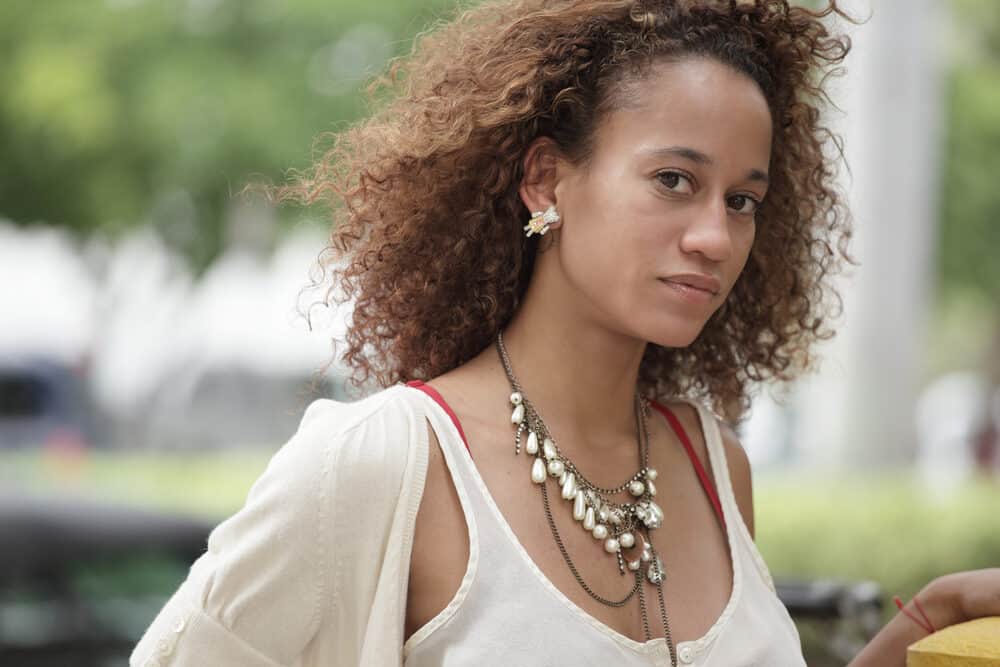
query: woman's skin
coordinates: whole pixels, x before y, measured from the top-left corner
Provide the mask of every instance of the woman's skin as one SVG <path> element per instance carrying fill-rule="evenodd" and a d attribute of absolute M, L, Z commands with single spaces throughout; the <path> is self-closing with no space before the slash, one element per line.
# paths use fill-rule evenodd
<path fill-rule="evenodd" d="M 539 138 L 526 151 L 520 195 L 529 210 L 540 211 L 554 203 L 562 218 L 544 238 L 526 295 L 504 333 L 504 342 L 521 385 L 567 456 L 596 484 L 615 487 L 637 470 L 637 439 L 633 403 L 643 351 L 649 342 L 669 347 L 689 346 L 725 300 L 746 262 L 755 236 L 754 208 L 766 194 L 771 145 L 771 116 L 763 94 L 751 79 L 714 60 L 691 58 L 654 66 L 643 80 L 622 90 L 626 104 L 606 116 L 597 126 L 591 159 L 584 165 L 572 165 L 549 138 Z M 514 457 L 508 401 L 510 387 L 493 344 L 469 362 L 428 382 L 451 404 L 463 426 L 478 470 L 500 510 L 533 561 L 553 584 L 586 612 L 622 634 L 641 642 L 645 640 L 637 604 L 615 609 L 592 600 L 574 580 L 552 538 L 524 456 Z M 655 410 L 649 417 L 651 465 L 659 471 L 657 484 L 666 520 L 653 536 L 660 549 L 668 575 L 664 588 L 674 643 L 700 638 L 718 618 L 732 591 L 732 567 L 726 539 L 680 442 Z M 417 520 L 411 561 L 406 622 L 407 638 L 449 603 L 465 572 L 469 550 L 465 518 L 434 434 L 431 430 L 430 464 Z M 626 594 L 631 584 L 591 536 L 575 526 L 569 502 L 552 502 L 553 516 L 582 576 L 596 591 L 613 598 Z M 852 666 L 904 664 L 905 646 L 923 633 L 906 617 L 892 622 Z M 724 428 L 724 442 L 735 493 L 745 523 L 754 534 L 750 464 L 732 431 Z M 920 598 L 942 626 L 958 614 L 953 588 L 940 584 Z M 668 404 L 681 421 L 707 471 L 710 467 L 696 411 L 679 402 Z M 714 292 L 692 299 L 662 279 L 680 274 L 702 274 L 718 281 Z"/>

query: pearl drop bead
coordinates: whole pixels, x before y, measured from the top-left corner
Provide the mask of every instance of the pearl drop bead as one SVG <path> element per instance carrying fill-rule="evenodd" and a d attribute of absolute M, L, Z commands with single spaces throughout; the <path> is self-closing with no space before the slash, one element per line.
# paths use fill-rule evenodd
<path fill-rule="evenodd" d="M 559 477 L 564 471 L 564 465 L 562 461 L 558 459 L 551 459 L 548 464 L 548 470 L 551 475 L 555 477 Z"/>
<path fill-rule="evenodd" d="M 541 458 L 536 458 L 532 466 L 531 477 L 532 481 L 537 484 L 544 483 L 546 477 L 545 464 Z"/>
<path fill-rule="evenodd" d="M 543 444 L 543 449 L 542 447 L 543 454 L 546 459 L 552 459 L 556 457 L 557 453 L 554 444 L 551 439 L 545 437 Z"/>
<path fill-rule="evenodd" d="M 634 546 L 635 542 L 634 536 L 629 532 L 624 532 L 619 537 L 619 541 L 622 547 L 627 548 Z"/>
<path fill-rule="evenodd" d="M 647 471 L 646 476 L 648 480 L 656 480 L 658 473 L 655 468 L 648 468 Z"/>
<path fill-rule="evenodd" d="M 534 455 L 538 453 L 538 441 L 537 436 L 535 432 L 531 431 L 528 436 L 525 449 L 528 454 Z"/>
<path fill-rule="evenodd" d="M 511 416 L 511 423 L 515 424 L 519 424 L 523 421 L 524 417 L 524 404 L 518 404 L 514 409 Z"/>
<path fill-rule="evenodd" d="M 595 519 L 594 512 L 592 507 L 587 507 L 584 518 L 583 523 L 583 528 L 588 531 L 592 530 L 595 526 Z"/>
<path fill-rule="evenodd" d="M 516 405 L 514 406 L 521 404 L 523 398 L 521 392 L 513 392 L 510 396 L 510 400 L 511 404 Z"/>
<path fill-rule="evenodd" d="M 645 490 L 645 485 L 641 482 L 637 480 L 633 480 L 629 485 L 629 491 L 632 495 L 637 497 L 642 496 Z"/>
<path fill-rule="evenodd" d="M 575 520 L 583 520 L 585 516 L 586 510 L 584 495 L 582 493 L 578 493 L 574 499 L 574 503 L 573 516 Z"/>
<path fill-rule="evenodd" d="M 570 472 L 568 474 L 564 472 L 565 480 L 562 485 L 562 498 L 569 500 L 575 498 L 577 490 L 574 473 Z"/>
<path fill-rule="evenodd" d="M 597 515 L 600 521 L 604 522 L 608 521 L 610 515 L 607 507 L 603 506 L 598 510 Z"/>
<path fill-rule="evenodd" d="M 647 481 L 647 488 L 651 496 L 655 496 L 657 492 L 657 490 L 653 482 L 651 481 Z"/>
<path fill-rule="evenodd" d="M 604 548 L 609 553 L 613 553 L 618 552 L 620 548 L 619 541 L 614 538 L 610 538 L 605 541 Z"/>
<path fill-rule="evenodd" d="M 598 524 L 594 526 L 592 531 L 593 535 L 596 539 L 604 539 L 608 537 L 608 531 L 607 527 L 603 524 Z"/>
<path fill-rule="evenodd" d="M 634 559 L 636 560 L 628 561 L 627 565 L 629 570 L 634 571 L 638 571 L 641 566 L 641 561 L 638 559 Z"/>

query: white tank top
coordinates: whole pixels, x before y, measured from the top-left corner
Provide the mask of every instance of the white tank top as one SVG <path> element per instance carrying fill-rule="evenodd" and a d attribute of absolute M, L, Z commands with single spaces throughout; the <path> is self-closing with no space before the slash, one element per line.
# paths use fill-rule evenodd
<path fill-rule="evenodd" d="M 476 468 L 454 421 L 429 395 L 427 415 L 439 441 L 465 514 L 469 534 L 470 554 L 464 578 L 450 603 L 404 643 L 404 664 L 408 667 L 488 667 L 492 666 L 551 667 L 592 665 L 626 667 L 670 667 L 669 651 L 663 636 L 644 643 L 628 638 L 584 611 L 555 587 L 531 559 L 498 508 Z M 730 482 L 718 425 L 708 408 L 691 401 L 698 411 L 723 511 L 733 570 L 733 586 L 730 599 L 716 622 L 702 638 L 677 643 L 678 664 L 705 667 L 805 667 L 799 636 L 788 612 L 775 593 L 772 578 L 738 511 Z"/>

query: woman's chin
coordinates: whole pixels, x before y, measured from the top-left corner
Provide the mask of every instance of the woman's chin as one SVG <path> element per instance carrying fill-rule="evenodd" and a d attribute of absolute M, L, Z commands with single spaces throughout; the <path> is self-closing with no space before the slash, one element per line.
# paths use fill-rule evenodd
<path fill-rule="evenodd" d="M 695 328 L 691 327 L 682 328 L 678 327 L 666 332 L 660 331 L 653 335 L 645 337 L 648 342 L 666 348 L 684 348 L 689 346 L 696 340 L 702 329 L 702 327 Z"/>

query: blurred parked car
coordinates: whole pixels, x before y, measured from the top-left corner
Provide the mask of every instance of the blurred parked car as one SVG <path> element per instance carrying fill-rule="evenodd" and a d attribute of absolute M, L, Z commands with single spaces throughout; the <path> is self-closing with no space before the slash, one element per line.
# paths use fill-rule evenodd
<path fill-rule="evenodd" d="M 88 399 L 82 368 L 70 366 L 62 361 L 40 357 L 0 355 L 0 448 L 13 448 L 59 446 L 79 447 L 93 442 L 92 428 L 88 422 Z"/>

